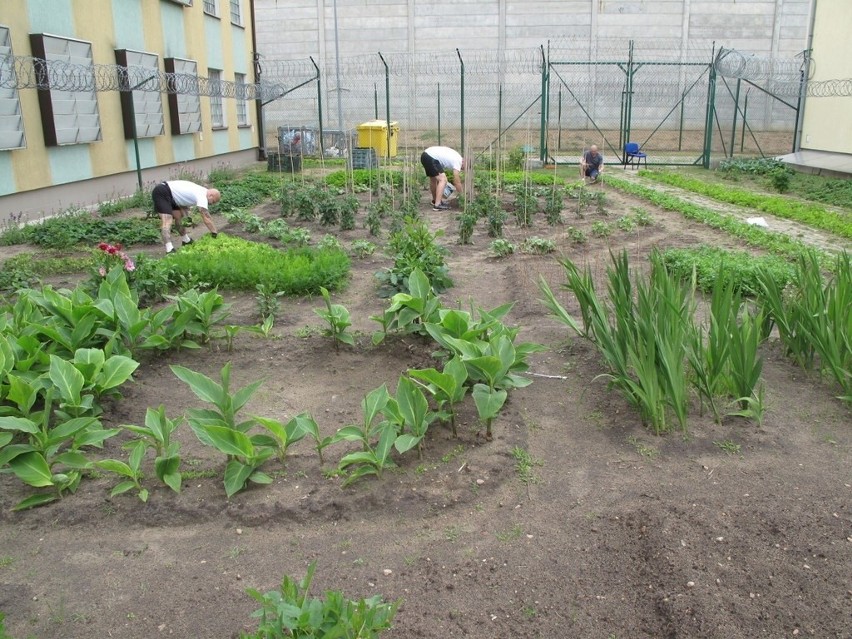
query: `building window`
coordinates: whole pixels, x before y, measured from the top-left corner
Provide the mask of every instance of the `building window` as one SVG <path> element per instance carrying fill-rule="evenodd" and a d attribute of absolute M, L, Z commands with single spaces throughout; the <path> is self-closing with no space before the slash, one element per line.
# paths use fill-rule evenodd
<path fill-rule="evenodd" d="M 241 6 L 241 0 L 230 0 L 230 9 L 231 23 L 237 25 L 242 25 Z"/>
<path fill-rule="evenodd" d="M 245 74 L 235 73 L 235 92 L 236 104 L 237 122 L 238 126 L 245 126 L 249 125 L 248 114 L 248 110 L 246 96 L 246 78 Z"/>
<path fill-rule="evenodd" d="M 91 143 L 102 139 L 95 83 L 94 67 L 91 43 L 83 41 L 42 34 L 30 34 L 31 47 L 34 57 L 45 60 L 49 65 L 53 63 L 69 65 L 76 77 L 75 84 L 86 85 L 71 91 L 50 88 L 50 74 L 44 69 L 37 70 L 39 84 L 47 88 L 37 90 L 46 146 L 54 146 Z"/>
<path fill-rule="evenodd" d="M 225 121 L 221 85 L 222 74 L 221 70 L 212 69 L 208 69 L 209 91 L 211 114 L 212 128 L 225 128 Z"/>
<path fill-rule="evenodd" d="M 203 12 L 213 16 L 218 16 L 217 0 L 202 0 Z"/>
<path fill-rule="evenodd" d="M 123 49 L 115 51 L 117 64 L 127 70 L 122 77 L 120 97 L 122 108 L 125 139 L 154 137 L 165 134 L 158 57 L 154 54 Z"/>
<path fill-rule="evenodd" d="M 6 150 L 26 147 L 20 103 L 17 89 L 14 80 L 9 88 L 0 83 L 0 149 Z M 0 78 L 14 78 L 14 59 L 12 50 L 10 33 L 8 27 L 0 27 Z"/>
<path fill-rule="evenodd" d="M 168 99 L 170 115 L 171 131 L 173 135 L 201 132 L 201 119 L 197 65 L 196 61 L 177 58 L 164 58 L 164 66 L 166 73 L 173 74 L 168 80 Z"/>

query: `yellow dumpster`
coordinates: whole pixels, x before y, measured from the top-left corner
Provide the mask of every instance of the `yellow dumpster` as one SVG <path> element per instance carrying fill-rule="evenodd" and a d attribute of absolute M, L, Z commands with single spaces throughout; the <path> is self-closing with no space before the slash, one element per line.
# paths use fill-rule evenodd
<path fill-rule="evenodd" d="M 399 125 L 395 121 L 390 123 L 390 140 L 388 134 L 388 126 L 386 120 L 375 120 L 363 123 L 357 126 L 358 136 L 358 147 L 374 149 L 378 157 L 396 157 L 397 153 L 397 146 L 399 131 Z"/>

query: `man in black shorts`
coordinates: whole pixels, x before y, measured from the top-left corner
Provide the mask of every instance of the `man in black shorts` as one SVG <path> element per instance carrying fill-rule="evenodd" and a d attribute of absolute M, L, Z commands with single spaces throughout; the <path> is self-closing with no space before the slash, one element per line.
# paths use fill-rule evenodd
<path fill-rule="evenodd" d="M 463 184 L 460 177 L 460 172 L 465 165 L 465 161 L 459 153 L 448 147 L 434 146 L 426 149 L 421 156 L 421 162 L 426 174 L 430 179 L 430 188 L 433 211 L 449 210 L 449 206 L 442 202 L 443 193 L 448 181 L 445 171 L 453 170 L 453 185 L 458 193 L 463 193 Z"/>
<path fill-rule="evenodd" d="M 187 213 L 191 207 L 196 206 L 201 213 L 203 222 L 215 239 L 218 233 L 209 213 L 209 205 L 220 201 L 221 195 L 217 189 L 209 189 L 195 183 L 183 180 L 162 181 L 153 189 L 152 196 L 155 211 L 161 216 L 161 235 L 167 254 L 174 251 L 174 247 L 171 241 L 171 228 L 174 223 L 184 245 L 192 242 L 191 238 L 185 230 L 182 224 L 183 215 Z"/>

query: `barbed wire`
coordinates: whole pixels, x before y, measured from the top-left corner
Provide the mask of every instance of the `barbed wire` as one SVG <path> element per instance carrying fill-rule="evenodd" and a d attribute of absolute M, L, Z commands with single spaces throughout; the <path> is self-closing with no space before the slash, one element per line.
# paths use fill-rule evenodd
<path fill-rule="evenodd" d="M 264 82 L 260 84 L 237 83 L 223 80 L 212 80 L 206 77 L 182 73 L 169 73 L 145 67 L 110 64 L 94 64 L 88 65 L 57 60 L 49 60 L 28 56 L 6 56 L 0 57 L 0 87 L 10 89 L 28 89 L 99 92 L 132 90 L 253 100 L 266 100 L 278 98 L 287 93 L 288 87 L 280 82 Z"/>
<path fill-rule="evenodd" d="M 735 50 L 721 48 L 714 62 L 714 68 L 719 75 L 724 77 L 744 80 L 754 83 L 764 83 L 763 88 L 778 96 L 796 98 L 802 89 L 807 97 L 852 97 L 852 78 L 834 79 L 815 81 L 811 79 L 814 74 L 814 65 L 811 58 L 801 54 L 792 58 L 781 58 L 749 54 Z M 800 86 L 804 78 L 805 86 Z"/>

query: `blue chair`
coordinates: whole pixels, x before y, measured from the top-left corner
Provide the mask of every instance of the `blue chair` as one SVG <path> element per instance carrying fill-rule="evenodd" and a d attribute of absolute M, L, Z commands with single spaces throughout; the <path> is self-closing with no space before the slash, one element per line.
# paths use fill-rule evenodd
<path fill-rule="evenodd" d="M 640 162 L 644 162 L 644 165 L 647 169 L 647 154 L 640 151 L 640 144 L 633 142 L 629 142 L 624 146 L 625 158 L 625 164 L 629 165 L 635 168 L 639 168 Z"/>

